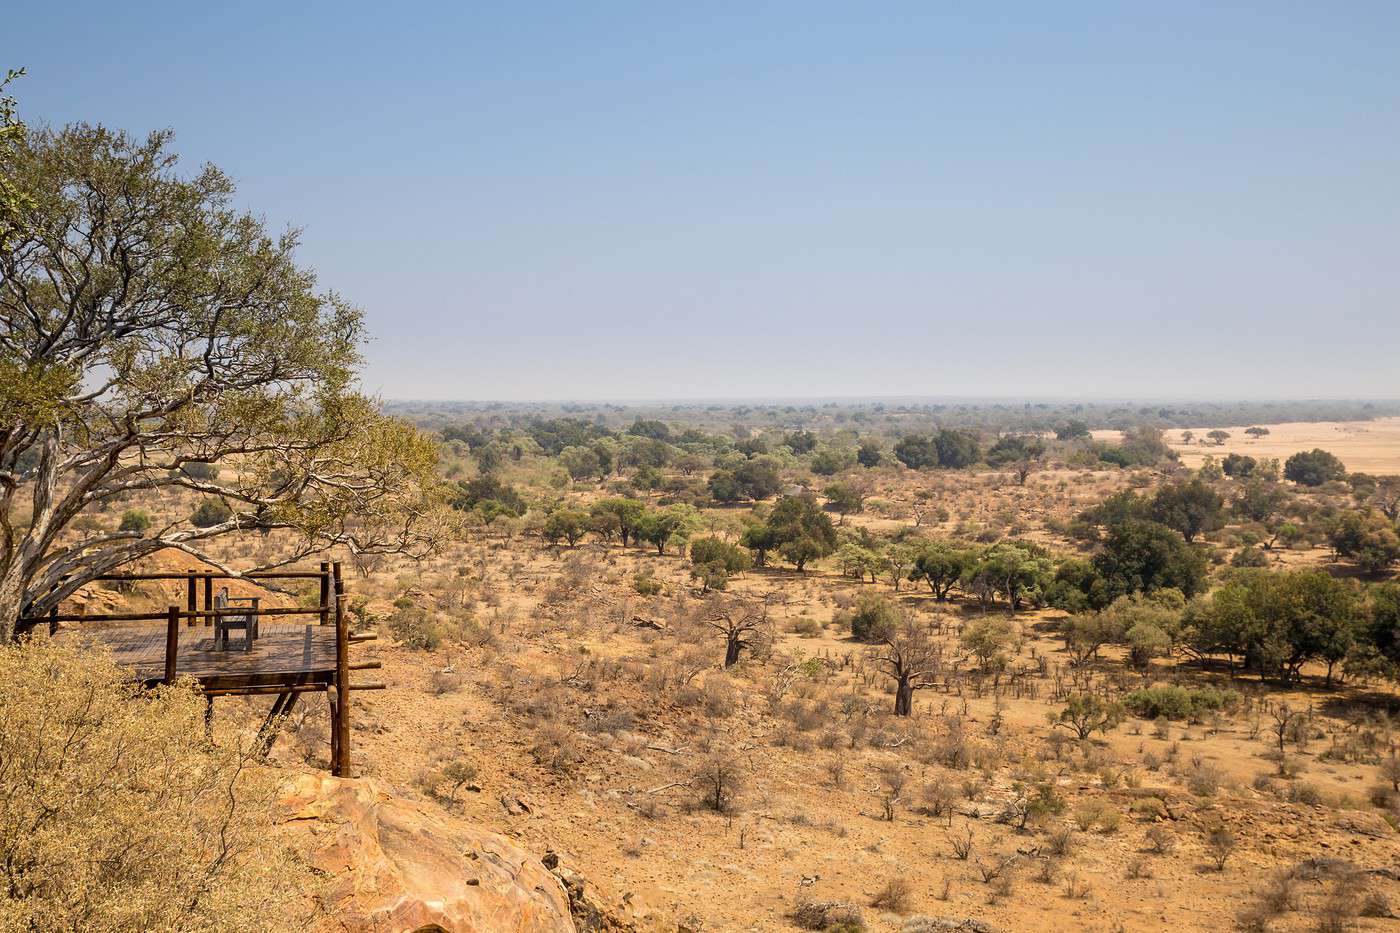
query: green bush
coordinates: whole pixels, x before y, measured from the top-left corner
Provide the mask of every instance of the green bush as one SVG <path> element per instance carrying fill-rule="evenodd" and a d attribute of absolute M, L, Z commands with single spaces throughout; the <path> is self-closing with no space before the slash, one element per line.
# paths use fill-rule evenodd
<path fill-rule="evenodd" d="M 1158 686 L 1131 692 L 1124 699 L 1124 703 L 1135 715 L 1147 719 L 1162 717 L 1170 719 L 1194 719 L 1206 712 L 1232 708 L 1239 702 L 1239 694 L 1232 690 L 1208 687 L 1194 688 L 1175 686 Z"/>
<path fill-rule="evenodd" d="M 200 528 L 206 528 L 221 524 L 229 520 L 233 514 L 231 508 L 221 499 L 205 499 L 193 512 L 190 517 L 191 523 Z"/>
<path fill-rule="evenodd" d="M 147 511 L 139 509 L 133 509 L 125 512 L 122 516 L 118 531 L 143 533 L 149 529 L 152 519 Z"/>
<path fill-rule="evenodd" d="M 663 590 L 663 584 L 653 576 L 653 572 L 649 567 L 636 573 L 633 578 L 633 588 L 640 595 L 649 597 L 658 595 Z"/>
<path fill-rule="evenodd" d="M 866 593 L 859 597 L 854 609 L 844 621 L 849 625 L 851 633 L 857 640 L 868 643 L 877 642 L 896 627 L 899 621 L 899 608 L 886 597 L 872 593 Z"/>

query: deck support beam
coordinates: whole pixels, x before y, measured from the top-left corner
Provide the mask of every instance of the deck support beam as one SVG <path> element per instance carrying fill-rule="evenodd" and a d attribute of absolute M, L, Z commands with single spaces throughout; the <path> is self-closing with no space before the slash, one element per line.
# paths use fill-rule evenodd
<path fill-rule="evenodd" d="M 164 682 L 168 684 L 173 683 L 176 676 L 180 618 L 180 611 L 178 606 L 172 605 L 168 608 L 167 619 L 167 634 L 165 648 Z"/>
<path fill-rule="evenodd" d="M 344 585 L 340 570 L 340 562 L 335 562 L 334 567 L 334 620 L 336 631 L 336 701 L 333 707 L 335 713 L 332 724 L 334 733 L 333 754 L 333 774 L 339 777 L 352 777 L 350 754 L 349 624 L 346 613 Z M 330 582 L 330 574 L 322 580 Z"/>

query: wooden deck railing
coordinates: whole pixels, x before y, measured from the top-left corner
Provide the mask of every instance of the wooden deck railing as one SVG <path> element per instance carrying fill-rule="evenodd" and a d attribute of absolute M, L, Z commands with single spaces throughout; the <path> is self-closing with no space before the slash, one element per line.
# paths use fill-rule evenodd
<path fill-rule="evenodd" d="M 279 695 L 273 714 L 288 712 L 300 692 L 326 691 L 332 717 L 331 742 L 332 772 L 340 777 L 350 775 L 350 691 L 384 689 L 384 683 L 350 684 L 349 674 L 353 670 L 379 669 L 379 662 L 349 663 L 349 645 L 373 639 L 373 635 L 352 636 L 349 631 L 344 581 L 339 562 L 322 562 L 317 571 L 272 571 L 241 574 L 205 571 L 102 574 L 96 580 L 110 582 L 186 580 L 185 606 L 171 605 L 160 611 L 113 613 L 60 613 L 55 609 L 45 616 L 20 618 L 17 635 L 46 623 L 51 636 L 57 635 L 62 623 L 165 622 L 163 682 L 170 683 L 178 676 L 182 620 L 190 627 L 202 619 L 207 627 L 219 616 L 316 616 L 322 626 L 334 625 L 334 664 L 302 670 L 281 677 L 256 670 L 234 671 L 232 659 L 244 654 L 235 650 L 229 652 L 231 670 L 200 678 L 212 703 L 213 696 Z M 319 580 L 319 600 L 315 606 L 263 608 L 237 607 L 215 608 L 215 580 Z M 324 682 L 304 683 L 307 675 L 320 675 Z"/>

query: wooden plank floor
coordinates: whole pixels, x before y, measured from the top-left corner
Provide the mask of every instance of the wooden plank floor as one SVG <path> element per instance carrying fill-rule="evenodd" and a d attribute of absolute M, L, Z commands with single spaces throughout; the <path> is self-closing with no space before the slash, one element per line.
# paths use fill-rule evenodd
<path fill-rule="evenodd" d="M 228 650 L 215 650 L 213 626 L 180 626 L 176 674 L 194 677 L 207 688 L 272 685 L 329 683 L 333 678 L 335 667 L 335 626 L 263 621 L 259 625 L 260 633 L 251 651 L 243 651 L 243 632 L 230 632 Z M 132 670 L 144 681 L 163 679 L 166 631 L 164 625 L 95 623 L 83 626 L 74 633 L 88 644 L 107 647 L 117 663 Z"/>

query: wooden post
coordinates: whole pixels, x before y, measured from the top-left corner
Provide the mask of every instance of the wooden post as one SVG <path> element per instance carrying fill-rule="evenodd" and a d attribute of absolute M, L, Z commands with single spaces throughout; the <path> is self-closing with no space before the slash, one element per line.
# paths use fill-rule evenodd
<path fill-rule="evenodd" d="M 336 647 L 336 694 L 334 728 L 336 732 L 333 773 L 340 777 L 351 777 L 350 740 L 350 688 L 348 662 L 349 640 L 348 619 L 344 610 L 344 593 L 337 562 L 336 566 L 335 609 Z M 331 580 L 328 573 L 323 579 L 323 586 Z"/>
<path fill-rule="evenodd" d="M 212 572 L 206 571 L 204 575 L 204 580 L 205 584 L 204 589 L 203 606 L 205 613 L 212 613 L 213 609 L 214 593 L 214 576 Z M 203 620 L 205 627 L 213 625 L 213 616 L 206 614 Z"/>
<path fill-rule="evenodd" d="M 51 607 L 48 628 L 50 637 L 56 636 L 58 629 L 58 624 L 57 620 L 58 612 L 58 606 Z"/>
<path fill-rule="evenodd" d="M 320 625 L 327 625 L 330 620 L 331 574 L 331 566 L 329 562 L 321 562 L 320 567 Z"/>
<path fill-rule="evenodd" d="M 190 614 L 187 625 L 194 626 L 198 620 L 194 614 L 198 610 L 197 593 L 197 574 L 192 570 L 187 577 L 187 609 Z"/>
<path fill-rule="evenodd" d="M 167 623 L 167 639 L 165 649 L 165 666 L 164 675 L 165 683 L 169 684 L 174 681 L 176 674 L 179 633 L 180 610 L 178 606 L 172 605 L 168 608 Z"/>
<path fill-rule="evenodd" d="M 339 775 L 339 732 L 338 728 L 339 716 L 335 690 L 327 689 L 326 694 L 331 721 L 330 738 L 331 760 L 332 775 Z"/>

